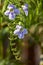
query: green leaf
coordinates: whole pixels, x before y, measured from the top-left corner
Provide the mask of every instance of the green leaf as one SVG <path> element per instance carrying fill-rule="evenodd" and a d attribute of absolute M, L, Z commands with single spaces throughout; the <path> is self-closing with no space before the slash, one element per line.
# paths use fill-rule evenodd
<path fill-rule="evenodd" d="M 5 0 L 4 3 L 2 10 L 2 13 L 4 13 L 4 12 L 9 1 L 10 0 Z"/>

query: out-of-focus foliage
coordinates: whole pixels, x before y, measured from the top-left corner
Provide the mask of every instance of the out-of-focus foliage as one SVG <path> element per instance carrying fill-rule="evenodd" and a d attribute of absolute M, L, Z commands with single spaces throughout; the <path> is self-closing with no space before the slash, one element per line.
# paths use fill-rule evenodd
<path fill-rule="evenodd" d="M 3 45 L 2 40 L 5 39 L 7 34 L 9 34 L 8 37 L 10 41 L 10 43 L 9 43 L 9 49 L 10 49 L 9 55 L 10 53 L 15 56 L 14 61 L 16 59 L 16 60 L 20 60 L 22 58 L 20 57 L 20 53 L 21 53 L 21 43 L 22 43 L 22 40 L 19 40 L 13 33 L 17 24 L 19 24 L 22 25 L 23 27 L 27 28 L 28 31 L 29 33 L 28 34 L 31 34 L 31 36 L 34 38 L 35 41 L 38 42 L 40 41 L 40 42 L 43 42 L 42 38 L 43 39 L 43 0 L 0 0 L 0 39 L 1 39 L 0 44 L 2 44 Z M 20 15 L 17 16 L 17 17 L 12 21 L 8 19 L 8 17 L 5 16 L 4 13 L 7 9 L 8 4 L 13 4 L 16 5 L 17 8 L 19 8 L 20 11 L 21 12 Z M 22 5 L 24 5 L 24 3 L 27 3 L 28 4 L 28 10 L 29 12 L 27 17 L 25 15 L 21 7 Z M 13 63 L 9 64 L 10 61 L 9 60 L 7 60 L 6 61 L 4 60 L 4 61 L 2 61 L 2 63 L 0 62 L 0 65 L 14 65 L 15 64 L 15 65 L 17 64 L 17 65 L 19 65 L 19 63 L 18 64 L 15 61 L 14 64 Z M 4 62 L 5 64 L 3 64 Z M 40 29 L 40 28 L 42 28 Z M 40 31 L 40 30 L 42 30 Z M 10 35 L 10 37 L 9 36 Z M 5 37 L 5 38 L 4 37 Z M 6 62 L 7 61 L 7 62 Z M 17 61 L 18 62 L 18 61 Z M 7 64 L 8 63 L 8 64 Z"/>

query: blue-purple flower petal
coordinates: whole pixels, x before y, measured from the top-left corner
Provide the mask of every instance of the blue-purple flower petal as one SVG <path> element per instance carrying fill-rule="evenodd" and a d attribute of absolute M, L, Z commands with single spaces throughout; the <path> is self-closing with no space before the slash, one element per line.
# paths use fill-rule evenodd
<path fill-rule="evenodd" d="M 24 37 L 24 35 L 21 31 L 18 36 L 19 39 L 23 39 Z"/>
<path fill-rule="evenodd" d="M 23 34 L 28 34 L 28 33 L 27 29 L 23 29 L 22 33 L 23 31 Z"/>
<path fill-rule="evenodd" d="M 22 27 L 23 26 L 17 25 L 16 24 L 16 29 L 21 29 Z"/>
<path fill-rule="evenodd" d="M 15 35 L 19 35 L 20 29 L 16 29 L 14 32 Z"/>
<path fill-rule="evenodd" d="M 28 7 L 28 4 L 25 4 L 26 7 Z"/>
<path fill-rule="evenodd" d="M 15 9 L 16 8 L 15 5 L 11 4 L 9 4 L 7 8 L 10 10 L 11 9 Z"/>
<path fill-rule="evenodd" d="M 19 9 L 14 9 L 14 13 L 17 15 L 21 13 L 20 12 Z"/>
<path fill-rule="evenodd" d="M 8 10 L 4 12 L 4 15 L 8 16 L 10 13 L 10 11 Z"/>
<path fill-rule="evenodd" d="M 26 16 L 28 16 L 28 11 L 24 11 Z"/>
<path fill-rule="evenodd" d="M 15 16 L 15 14 L 14 13 L 10 13 L 9 15 L 9 19 L 12 20 L 14 20 Z"/>

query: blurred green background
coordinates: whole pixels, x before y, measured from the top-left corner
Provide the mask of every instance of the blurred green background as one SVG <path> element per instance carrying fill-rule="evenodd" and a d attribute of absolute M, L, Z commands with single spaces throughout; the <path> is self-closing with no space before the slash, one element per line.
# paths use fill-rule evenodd
<path fill-rule="evenodd" d="M 7 5 L 6 3 L 8 2 L 8 0 L 0 0 L 0 65 L 19 65 L 20 64 L 21 65 L 21 63 L 19 61 L 16 61 L 16 60 L 9 60 L 10 57 L 10 49 L 9 49 L 10 47 L 9 47 L 9 43 L 10 41 L 9 41 L 9 27 L 8 27 L 10 21 L 7 18 L 5 19 L 4 15 L 3 15 L 3 12 Z M 29 22 L 29 30 L 31 35 L 33 36 L 37 42 L 40 42 L 41 44 L 40 45 L 41 46 L 41 54 L 43 54 L 43 0 L 30 0 L 28 1 L 28 0 L 25 0 L 25 2 L 30 4 L 29 7 L 30 7 L 30 14 L 29 14 L 29 20 L 30 22 Z M 20 0 L 18 0 L 18 3 L 17 0 L 14 0 L 15 1 L 15 4 L 17 2 L 17 6 L 19 6 L 20 4 L 18 4 Z M 11 2 L 13 3 L 13 1 L 12 0 L 9 0 Z M 34 10 L 35 9 L 35 12 L 33 12 Z M 22 0 L 24 2 L 24 0 Z M 3 8 L 4 5 L 4 8 Z M 7 2 L 6 1 L 7 1 Z M 35 8 L 36 8 L 36 9 Z M 3 10 L 2 10 L 3 9 Z M 34 22 L 35 21 L 35 22 Z"/>

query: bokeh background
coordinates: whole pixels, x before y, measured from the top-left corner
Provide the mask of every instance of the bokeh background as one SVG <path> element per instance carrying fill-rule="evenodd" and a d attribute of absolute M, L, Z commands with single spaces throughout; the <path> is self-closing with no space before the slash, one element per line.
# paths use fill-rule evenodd
<path fill-rule="evenodd" d="M 18 3 L 17 0 L 14 0 L 16 4 L 17 3 L 16 5 L 18 5 L 19 6 L 20 4 L 18 4 L 21 1 L 23 3 L 25 1 L 27 3 L 31 4 L 29 5 L 31 10 L 30 11 L 31 14 L 29 14 L 29 17 L 30 19 L 29 20 L 31 23 L 29 23 L 30 25 L 29 25 L 29 30 L 31 35 L 34 37 L 37 43 L 40 43 L 40 50 L 39 51 L 42 53 L 40 54 L 40 65 L 43 65 L 43 0 L 30 0 L 28 1 L 28 0 L 22 0 L 22 1 L 21 0 L 18 0 Z M 7 6 L 6 1 L 8 2 L 8 0 L 0 0 L 0 65 L 21 65 L 22 63 L 20 63 L 19 61 L 15 60 L 14 56 L 13 57 L 14 59 L 13 60 L 10 60 L 12 55 L 10 54 L 10 44 L 9 43 L 10 43 L 9 36 L 11 35 L 9 34 L 9 27 L 8 27 L 10 21 L 9 20 L 7 20 L 7 18 L 5 19 L 4 15 L 2 13 L 4 11 L 4 9 Z M 36 8 L 35 14 L 33 11 Z M 13 3 L 13 0 L 9 0 L 11 2 Z M 34 22 L 34 19 L 35 19 L 35 22 Z M 5 6 L 3 7 L 3 6 Z M 32 10 L 32 9 L 34 9 Z M 37 15 L 37 14 L 39 14 Z M 23 2 L 22 1 L 23 1 Z"/>

